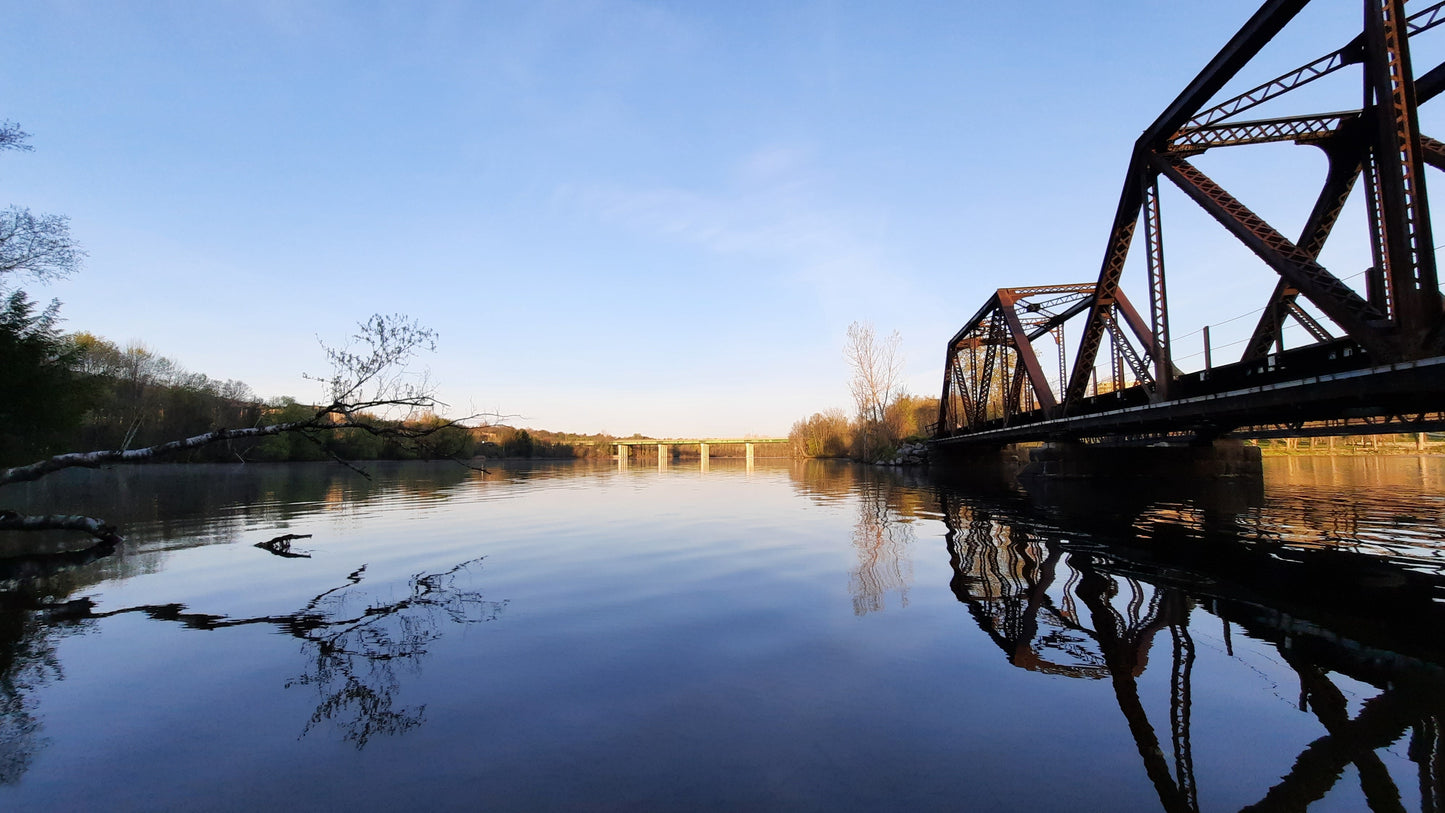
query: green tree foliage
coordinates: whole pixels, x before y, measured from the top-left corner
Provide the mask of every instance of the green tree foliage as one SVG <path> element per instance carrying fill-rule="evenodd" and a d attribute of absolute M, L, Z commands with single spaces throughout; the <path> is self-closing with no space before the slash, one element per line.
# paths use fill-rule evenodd
<path fill-rule="evenodd" d="M 251 450 L 248 459 L 263 461 L 292 461 L 323 460 L 329 458 L 318 436 L 302 432 L 289 432 L 265 438 Z M 290 398 L 281 398 L 268 403 L 258 425 L 273 425 L 304 420 L 314 414 L 314 408 L 301 404 Z"/>
<path fill-rule="evenodd" d="M 45 453 L 63 430 L 74 427 L 84 409 L 86 397 L 85 380 L 72 370 L 67 350 L 58 330 L 58 300 L 38 312 L 35 303 L 16 286 L 16 279 L 46 280 L 65 276 L 78 268 L 83 252 L 70 236 L 68 220 L 64 216 L 34 214 L 22 207 L 12 206 L 0 211 L 0 462 L 31 454 Z M 30 151 L 27 134 L 14 122 L 0 120 L 0 150 Z"/>
<path fill-rule="evenodd" d="M 533 456 L 534 450 L 534 443 L 530 434 L 525 430 L 520 430 L 511 434 L 502 445 L 504 453 L 509 457 L 529 458 Z"/>
<path fill-rule="evenodd" d="M 68 337 L 74 368 L 92 382 L 96 394 L 77 436 L 75 449 L 128 448 L 142 447 L 180 437 L 188 437 L 224 427 L 256 425 L 264 411 L 247 384 L 233 380 L 215 380 L 203 374 L 188 372 L 178 363 L 136 343 L 123 348 L 86 332 Z M 235 442 L 194 450 L 181 459 L 192 460 L 230 460 L 243 455 L 255 444 Z"/>
<path fill-rule="evenodd" d="M 73 369 L 74 351 L 59 332 L 57 325 L 59 302 L 54 302 L 40 311 L 23 291 L 10 292 L 0 304 L 0 462 L 17 462 L 23 458 L 49 454 L 68 438 L 68 432 L 77 427 L 93 396 L 90 380 Z"/>
<path fill-rule="evenodd" d="M 498 424 L 474 430 L 477 453 L 489 457 L 538 458 L 566 459 L 611 456 L 611 447 L 608 443 L 614 437 L 604 434 L 585 435 L 530 428 L 524 429 Z"/>

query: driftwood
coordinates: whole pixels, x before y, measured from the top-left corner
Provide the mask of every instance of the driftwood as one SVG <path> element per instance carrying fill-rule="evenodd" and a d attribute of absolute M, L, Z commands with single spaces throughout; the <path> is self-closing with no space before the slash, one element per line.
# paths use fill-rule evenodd
<path fill-rule="evenodd" d="M 291 551 L 291 541 L 297 539 L 310 538 L 312 534 L 285 534 L 254 545 L 275 555 L 290 558 L 311 558 L 309 553 Z"/>
<path fill-rule="evenodd" d="M 0 510 L 0 531 L 74 530 L 86 533 L 102 543 L 113 547 L 124 540 L 114 527 L 94 518 L 78 515 L 23 515 L 11 510 Z"/>

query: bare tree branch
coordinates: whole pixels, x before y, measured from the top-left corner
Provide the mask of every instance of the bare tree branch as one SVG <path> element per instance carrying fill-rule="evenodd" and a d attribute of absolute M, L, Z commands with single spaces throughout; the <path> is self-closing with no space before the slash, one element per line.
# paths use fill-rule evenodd
<path fill-rule="evenodd" d="M 899 396 L 899 380 L 902 374 L 903 359 L 899 352 L 901 336 L 896 330 L 880 341 L 871 324 L 854 322 L 848 328 L 844 354 L 853 372 L 849 387 L 861 418 L 866 421 L 883 422 L 888 406 Z"/>
<path fill-rule="evenodd" d="M 22 130 L 18 123 L 8 120 L 0 120 L 0 150 L 11 149 L 28 152 L 33 150 L 32 146 L 26 143 L 30 134 Z"/>
<path fill-rule="evenodd" d="M 0 275 L 17 272 L 43 280 L 66 276 L 78 269 L 85 253 L 70 235 L 69 218 L 63 215 L 34 214 L 27 208 L 12 206 L 0 211 Z"/>

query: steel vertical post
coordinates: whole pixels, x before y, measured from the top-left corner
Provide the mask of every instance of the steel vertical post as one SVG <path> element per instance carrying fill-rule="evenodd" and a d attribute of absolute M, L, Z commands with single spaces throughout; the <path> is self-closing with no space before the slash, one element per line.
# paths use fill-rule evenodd
<path fill-rule="evenodd" d="M 1153 358 L 1156 400 L 1168 399 L 1173 366 L 1171 357 L 1164 261 L 1157 174 L 1150 172 L 1144 176 L 1144 222 L 1147 251 L 1151 321 L 1151 329 L 1153 336 Z"/>

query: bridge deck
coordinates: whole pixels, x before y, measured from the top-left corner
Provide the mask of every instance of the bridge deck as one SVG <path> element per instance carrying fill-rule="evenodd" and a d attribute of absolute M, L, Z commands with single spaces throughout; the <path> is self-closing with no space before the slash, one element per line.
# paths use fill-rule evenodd
<path fill-rule="evenodd" d="M 669 439 L 623 439 L 598 442 L 613 445 L 637 446 L 674 445 L 693 445 L 703 443 L 711 445 L 742 444 L 766 444 L 789 443 L 789 438 L 744 438 L 740 439 L 718 438 L 700 438 L 682 439 L 673 438 Z"/>
<path fill-rule="evenodd" d="M 1438 408 L 1445 400 L 1445 356 L 1381 365 L 1369 365 L 1365 355 L 1352 355 L 1367 366 L 1302 376 L 1303 360 L 1328 351 L 1316 345 L 1262 360 L 1193 373 L 1179 378 L 1183 397 L 1150 404 L 1147 390 L 1139 386 L 1090 398 L 1080 405 L 1081 414 L 1051 419 L 1043 409 L 998 420 L 965 434 L 935 439 L 934 443 L 945 447 L 972 444 L 997 445 L 1022 442 L 1100 437 L 1158 439 L 1172 435 L 1253 437 L 1361 434 L 1373 431 L 1445 431 L 1445 416 Z M 1349 367 L 1348 359 L 1340 356 L 1331 367 Z M 1257 384 L 1239 386 L 1253 378 Z"/>

